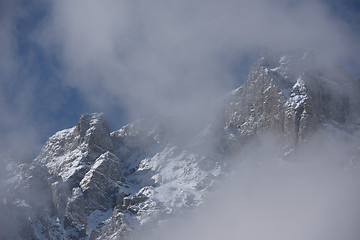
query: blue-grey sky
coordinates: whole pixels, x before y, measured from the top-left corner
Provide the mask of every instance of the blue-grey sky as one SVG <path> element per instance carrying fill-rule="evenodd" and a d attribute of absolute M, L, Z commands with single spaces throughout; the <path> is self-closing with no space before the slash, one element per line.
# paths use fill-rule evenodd
<path fill-rule="evenodd" d="M 263 50 L 299 47 L 319 48 L 326 59 L 345 64 L 356 78 L 359 74 L 360 7 L 358 1 L 342 0 L 338 1 L 310 0 L 299 1 L 283 0 L 236 1 L 194 0 L 176 1 L 172 0 L 140 1 L 123 0 L 119 1 L 91 1 L 0 0 L 0 44 L 1 48 L 0 65 L 0 151 L 20 147 L 25 151 L 36 152 L 46 139 L 56 131 L 73 126 L 81 113 L 98 111 L 105 112 L 113 131 L 132 119 L 151 114 L 174 116 L 183 122 L 198 124 L 211 115 L 210 102 L 241 83 L 245 78 L 251 61 Z"/>

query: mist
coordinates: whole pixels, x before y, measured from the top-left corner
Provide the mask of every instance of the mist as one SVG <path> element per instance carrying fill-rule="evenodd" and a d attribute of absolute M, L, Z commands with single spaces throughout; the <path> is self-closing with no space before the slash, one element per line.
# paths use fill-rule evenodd
<path fill-rule="evenodd" d="M 263 136 L 245 147 L 240 155 L 234 158 L 230 166 L 231 172 L 218 182 L 203 205 L 178 217 L 167 218 L 160 228 L 152 226 L 136 233 L 129 239 L 172 239 L 176 240 L 185 239 L 244 239 L 253 240 L 272 239 L 285 240 L 289 239 L 300 240 L 354 240 L 359 239 L 360 207 L 359 209 L 360 192 L 358 185 L 360 174 L 358 163 L 350 161 L 353 141 L 347 141 L 331 134 L 332 140 L 326 141 L 330 135 L 323 132 L 315 133 L 309 142 L 300 146 L 296 154 L 289 158 L 285 158 L 276 139 L 270 135 Z"/>
<path fill-rule="evenodd" d="M 215 116 L 217 99 L 244 82 L 250 65 L 263 51 L 299 48 L 314 48 L 321 52 L 322 60 L 348 64 L 352 73 L 358 76 L 359 34 L 356 22 L 356 11 L 346 6 L 320 1 L 293 1 L 289 0 L 257 1 L 189 1 L 121 1 L 63 1 L 59 2 L 33 1 L 1 1 L 1 39 L 2 53 L 0 58 L 1 94 L 0 99 L 3 131 L 0 142 L 4 150 L 27 146 L 30 151 L 36 152 L 47 137 L 56 131 L 71 126 L 84 111 L 105 111 L 115 128 L 143 116 L 173 117 L 173 128 L 182 132 L 195 132 L 203 127 L 203 123 Z M 71 97 L 71 92 L 75 92 L 77 97 Z M 334 6 L 339 10 L 334 12 Z"/>
<path fill-rule="evenodd" d="M 25 122 L 21 122 L 29 112 L 27 108 L 30 98 L 31 84 L 26 84 L 26 86 L 18 86 L 15 94 L 13 87 L 16 84 L 14 79 L 19 67 L 17 57 L 14 48 L 14 37 L 13 33 L 14 23 L 14 19 L 22 14 L 16 10 L 16 3 L 8 2 L 3 2 L 2 6 L 9 11 L 1 10 L 0 25 L 0 43 L 2 50 L 0 58 L 0 128 L 1 137 L 0 138 L 0 150 L 1 152 L 5 151 L 18 143 L 26 149 L 25 142 L 30 139 L 36 139 L 36 134 L 34 134 L 34 129 Z"/>
<path fill-rule="evenodd" d="M 124 108 L 129 120 L 148 115 L 173 116 L 180 117 L 190 125 L 205 121 L 214 112 L 209 106 L 211 102 L 242 83 L 246 79 L 239 79 L 242 60 L 246 55 L 257 57 L 260 51 L 301 47 L 315 48 L 322 52 L 323 60 L 338 61 L 345 58 L 355 62 L 360 52 L 358 45 L 359 36 L 343 21 L 330 15 L 329 7 L 321 1 L 285 1 L 281 0 L 267 1 L 225 1 L 221 3 L 217 1 L 128 1 L 99 1 L 61 1 L 53 4 L 50 17 L 38 36 L 40 44 L 48 49 L 56 49 L 64 69 L 66 83 L 80 90 L 90 103 L 107 108 L 109 96 L 116 99 L 118 107 Z"/>
<path fill-rule="evenodd" d="M 318 0 L 293 1 L 289 0 L 235 0 L 215 1 L 189 0 L 177 1 L 173 0 L 137 1 L 130 0 L 112 1 L 81 0 L 77 1 L 29 1 L 28 5 L 21 1 L 0 1 L 0 12 L 0 134 L 0 152 L 12 151 L 34 157 L 47 137 L 54 132 L 77 123 L 73 116 L 82 114 L 85 108 L 75 105 L 84 102 L 89 108 L 107 112 L 111 122 L 129 122 L 137 118 L 156 116 L 169 119 L 174 133 L 187 140 L 207 125 L 218 113 L 219 101 L 230 91 L 243 83 L 254 59 L 264 52 L 300 48 L 317 49 L 320 63 L 345 63 L 354 77 L 359 77 L 360 35 L 357 13 L 344 7 L 341 14 L 334 14 L 331 4 Z M 320 135 L 302 147 L 291 161 L 281 160 L 280 148 L 271 137 L 265 137 L 259 142 L 251 144 L 232 161 L 233 172 L 219 184 L 207 203 L 192 214 L 179 219 L 170 219 L 158 233 L 145 230 L 146 239 L 218 239 L 337 240 L 358 240 L 360 235 L 358 229 L 360 216 L 359 209 L 360 192 L 357 187 L 359 180 L 359 167 L 348 170 L 347 156 L 350 150 L 346 141 Z M 19 28 L 19 22 L 29 20 L 31 26 L 24 31 Z M 70 91 L 76 91 L 78 98 L 68 97 Z M 0 154 L 0 164 L 9 159 Z M 66 116 L 66 121 L 61 121 L 59 116 Z M 142 231 L 135 239 L 142 239 Z M 115 119 L 121 112 L 121 120 Z"/>

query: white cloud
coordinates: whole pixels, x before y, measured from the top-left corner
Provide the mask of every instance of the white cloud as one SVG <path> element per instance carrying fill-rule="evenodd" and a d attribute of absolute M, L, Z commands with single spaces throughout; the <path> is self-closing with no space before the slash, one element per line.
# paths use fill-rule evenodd
<path fill-rule="evenodd" d="M 299 47 L 309 47 L 321 49 L 326 58 L 336 59 L 344 57 L 353 58 L 359 53 L 357 37 L 344 27 L 345 23 L 330 16 L 325 5 L 318 1 L 289 1 L 285 0 L 263 1 L 236 1 L 232 0 L 222 1 L 167 1 L 163 0 L 149 1 L 58 1 L 53 3 L 51 17 L 38 41 L 59 50 L 67 76 L 65 81 L 83 92 L 93 104 L 106 107 L 110 96 L 118 100 L 118 105 L 124 107 L 131 118 L 150 113 L 165 115 L 184 116 L 184 119 L 207 119 L 212 111 L 208 109 L 210 101 L 232 88 L 237 80 L 235 73 L 231 71 L 234 66 L 234 61 L 241 58 L 244 54 L 262 49 L 273 49 Z"/>
<path fill-rule="evenodd" d="M 58 70 L 52 69 L 49 77 L 57 78 L 61 77 L 65 85 L 74 87 L 83 93 L 92 105 L 96 105 L 98 109 L 111 109 L 124 108 L 130 119 L 149 114 L 155 114 L 173 116 L 188 127 L 201 125 L 214 114 L 213 101 L 235 86 L 239 81 L 237 74 L 244 76 L 233 69 L 240 69 L 243 56 L 256 55 L 260 50 L 299 47 L 313 47 L 322 50 L 326 58 L 336 59 L 345 58 L 356 65 L 359 53 L 358 32 L 352 32 L 344 22 L 331 16 L 325 4 L 320 1 L 292 1 L 288 0 L 258 1 L 245 0 L 241 1 L 229 0 L 220 2 L 215 0 L 203 1 L 168 1 L 162 0 L 150 1 L 96 1 L 81 1 L 31 2 L 27 4 L 18 1 L 2 2 L 0 41 L 3 50 L 0 59 L 1 92 L 0 101 L 2 119 L 0 123 L 10 131 L 21 133 L 20 125 L 24 131 L 33 127 L 36 134 L 43 122 L 35 121 L 34 109 L 38 103 L 34 100 L 39 82 L 39 65 L 36 51 L 40 50 L 43 56 L 54 56 L 59 62 Z M 26 36 L 33 45 L 25 55 L 19 51 L 21 46 L 19 36 Z M 30 20 L 35 21 L 27 35 L 19 35 L 24 29 L 19 28 L 19 20 Z M 40 20 L 29 16 L 39 9 L 44 9 L 45 13 Z M 58 97 L 51 102 L 56 107 L 62 100 Z M 14 99 L 8 94 L 9 88 L 16 92 Z M 8 142 L 8 137 L 3 134 L 2 143 Z M 29 133 L 29 138 L 40 138 Z"/>
<path fill-rule="evenodd" d="M 319 136 L 300 148 L 295 161 L 287 161 L 279 160 L 279 147 L 272 138 L 266 137 L 249 146 L 249 151 L 236 158 L 231 168 L 233 170 L 231 174 L 227 174 L 227 179 L 217 186 L 213 194 L 203 206 L 180 218 L 170 219 L 157 232 L 151 227 L 143 232 L 135 233 L 132 239 L 155 239 L 159 240 L 171 239 L 175 240 L 186 239 L 192 240 L 199 239 L 215 240 L 220 239 L 234 240 L 238 239 L 255 240 L 273 239 L 282 240 L 292 239 L 297 240 L 355 240 L 359 238 L 360 232 L 358 227 L 360 214 L 359 209 L 360 192 L 358 186 L 360 169 L 355 167 L 348 169 L 344 166 L 349 153 L 350 146 L 332 136 L 334 140 L 330 143 L 324 139 L 328 136 Z M 315 144 L 317 152 L 311 151 Z"/>
<path fill-rule="evenodd" d="M 130 118 L 150 113 L 175 116 L 182 127 L 179 132 L 192 125 L 201 124 L 213 114 L 213 101 L 233 87 L 238 78 L 233 71 L 237 61 L 247 54 L 266 49 L 277 49 L 297 47 L 307 47 L 318 48 L 326 58 L 333 60 L 348 60 L 359 64 L 358 57 L 360 53 L 358 32 L 353 32 L 345 22 L 331 16 L 325 4 L 319 1 L 262 0 L 258 1 L 172 0 L 137 1 L 131 0 L 107 1 L 83 0 L 75 1 L 51 1 L 51 10 L 31 36 L 42 48 L 45 53 L 57 55 L 60 61 L 59 71 L 65 83 L 82 91 L 91 103 L 106 108 L 110 98 L 116 100 L 115 106 L 125 107 Z M 245 177 L 235 177 L 213 205 L 209 205 L 195 220 L 196 229 L 185 226 L 179 235 L 184 238 L 198 236 L 202 240 L 205 236 L 211 239 L 236 239 L 240 236 L 246 239 L 260 239 L 275 235 L 278 239 L 327 240 L 340 234 L 353 233 L 353 225 L 345 227 L 344 223 L 355 224 L 357 215 L 350 214 L 357 206 L 359 196 L 345 180 L 337 181 L 339 176 L 331 172 L 322 174 L 310 165 L 310 169 L 288 166 L 285 171 L 269 160 L 270 164 L 260 169 L 250 166 Z M 0 121 L 0 126 L 6 129 L 0 138 L 0 150 L 32 148 L 38 144 L 40 126 L 33 116 L 36 74 L 26 73 L 27 81 L 18 81 L 14 75 L 21 71 L 28 71 L 29 67 L 18 55 L 16 34 L 19 17 L 26 13 L 26 9 L 16 1 L 2 1 L 0 9 Z M 8 85 L 15 91 L 14 98 L 8 97 Z M 316 237 L 323 233 L 334 234 L 328 238 Z M 297 183 L 298 178 L 306 181 Z M 203 221 L 204 216 L 211 221 Z"/>
<path fill-rule="evenodd" d="M 31 99 L 31 85 L 28 81 L 18 86 L 19 83 L 16 81 L 17 73 L 21 69 L 20 62 L 16 52 L 17 48 L 16 36 L 16 20 L 25 13 L 18 8 L 18 1 L 6 1 L 2 3 L 0 13 L 0 45 L 2 49 L 0 56 L 0 131 L 1 135 L 0 140 L 0 152 L 11 150 L 15 147 L 22 148 L 25 152 L 31 150 L 37 140 L 35 136 L 37 135 L 34 130 L 28 122 L 26 122 L 29 104 L 29 99 Z"/>

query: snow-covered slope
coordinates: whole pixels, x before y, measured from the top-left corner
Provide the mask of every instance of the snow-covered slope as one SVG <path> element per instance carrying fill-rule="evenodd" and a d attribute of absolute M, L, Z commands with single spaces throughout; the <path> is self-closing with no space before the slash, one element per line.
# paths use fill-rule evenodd
<path fill-rule="evenodd" d="M 359 87 L 342 68 L 326 68 L 318 65 L 310 52 L 295 51 L 262 57 L 254 64 L 245 83 L 230 93 L 223 103 L 223 108 L 216 120 L 204 124 L 204 128 L 185 144 L 179 144 L 171 133 L 167 119 L 141 119 L 127 125 L 116 131 L 110 133 L 105 116 L 99 113 L 87 114 L 81 116 L 76 126 L 57 132 L 46 142 L 39 155 L 33 162 L 17 164 L 8 160 L 8 181 L 1 186 L 14 191 L 9 191 L 4 198 L 1 208 L 11 208 L 17 219 L 16 234 L 9 233 L 13 238 L 52 239 L 126 239 L 132 232 L 149 225 L 156 227 L 168 216 L 197 207 L 204 202 L 211 188 L 218 179 L 230 170 L 227 167 L 232 156 L 241 152 L 245 145 L 258 136 L 271 132 L 281 140 L 283 154 L 291 152 L 310 137 L 316 131 L 323 131 L 331 135 L 335 134 L 344 139 L 350 139 L 354 145 L 353 161 L 357 161 L 359 154 L 359 136 L 353 133 L 359 132 L 359 102 L 356 93 Z"/>
<path fill-rule="evenodd" d="M 136 121 L 110 134 L 104 114 L 95 113 L 81 116 L 78 123 L 75 127 L 57 132 L 49 139 L 33 163 L 22 164 L 9 169 L 9 187 L 19 188 L 18 192 L 7 196 L 19 213 L 19 218 L 31 217 L 29 221 L 21 224 L 24 229 L 25 235 L 20 234 L 17 238 L 30 237 L 36 239 L 76 239 L 80 238 L 103 239 L 123 238 L 136 229 L 149 224 L 160 224 L 165 215 L 171 215 L 181 209 L 191 208 L 201 204 L 210 186 L 221 171 L 221 166 L 215 162 L 205 164 L 208 157 L 190 151 L 186 148 L 177 146 L 164 132 L 164 124 L 157 119 Z M 30 190 L 37 195 L 36 200 L 32 201 Z M 41 190 L 36 190 L 41 185 Z"/>

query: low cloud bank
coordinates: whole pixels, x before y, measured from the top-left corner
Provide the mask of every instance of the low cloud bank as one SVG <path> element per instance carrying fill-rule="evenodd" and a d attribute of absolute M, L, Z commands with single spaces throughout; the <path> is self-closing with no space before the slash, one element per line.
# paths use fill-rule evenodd
<path fill-rule="evenodd" d="M 262 143 L 250 144 L 245 154 L 234 159 L 236 168 L 217 188 L 213 196 L 209 198 L 208 202 L 193 213 L 180 219 L 170 219 L 156 234 L 149 232 L 141 236 L 136 235 L 135 239 L 172 239 L 176 240 L 187 239 L 239 239 L 256 240 L 269 239 L 286 240 L 290 239 L 299 240 L 355 240 L 360 238 L 360 231 L 358 227 L 360 223 L 360 191 L 358 187 L 360 176 L 359 159 L 355 162 L 349 160 L 351 143 L 346 145 L 342 142 L 334 141 L 330 144 L 323 136 L 316 136 L 315 138 L 299 148 L 297 155 L 292 157 L 292 161 L 278 159 L 281 155 L 278 147 L 271 138 L 263 138 Z M 315 150 L 313 146 L 323 146 Z"/>

